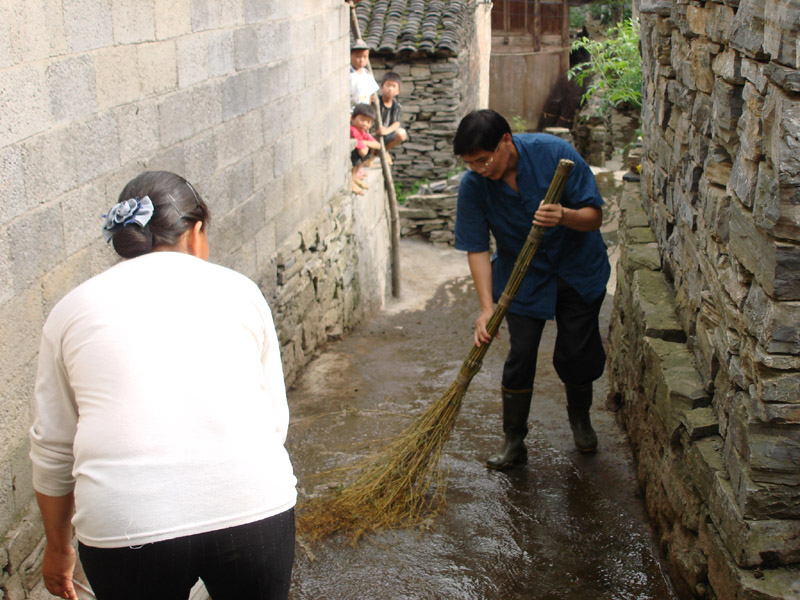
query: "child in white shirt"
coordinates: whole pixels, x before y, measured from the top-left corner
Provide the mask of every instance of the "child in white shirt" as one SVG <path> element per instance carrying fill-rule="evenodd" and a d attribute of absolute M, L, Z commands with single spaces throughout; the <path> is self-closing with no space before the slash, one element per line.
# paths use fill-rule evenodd
<path fill-rule="evenodd" d="M 350 105 L 351 113 L 356 104 L 372 104 L 375 93 L 379 90 L 379 86 L 371 73 L 367 68 L 369 60 L 369 49 L 366 43 L 362 39 L 358 39 L 354 43 L 351 48 L 350 89 Z"/>

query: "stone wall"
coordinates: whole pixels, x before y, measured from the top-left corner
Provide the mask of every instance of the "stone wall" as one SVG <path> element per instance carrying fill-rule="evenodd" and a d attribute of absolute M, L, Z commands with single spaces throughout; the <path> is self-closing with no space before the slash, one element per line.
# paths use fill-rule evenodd
<path fill-rule="evenodd" d="M 402 77 L 401 90 L 397 100 L 403 105 L 402 125 L 409 133 L 409 140 L 392 151 L 394 157 L 393 176 L 396 182 L 408 185 L 423 179 L 431 181 L 446 178 L 456 167 L 458 162 L 452 151 L 452 141 L 461 118 L 470 111 L 488 107 L 489 85 L 489 63 L 491 43 L 490 6 L 475 6 L 474 13 L 463 24 L 461 51 L 457 56 L 392 54 L 372 53 L 370 58 L 375 77 L 379 84 L 386 71 L 394 71 Z"/>
<path fill-rule="evenodd" d="M 399 209 L 399 213 L 401 228 L 401 236 L 408 237 L 417 236 L 422 237 L 435 244 L 454 246 L 454 233 L 457 204 L 458 188 L 464 171 L 445 179 L 420 186 L 417 194 L 407 196 L 404 203 Z"/>
<path fill-rule="evenodd" d="M 477 58 L 466 52 L 456 57 L 423 57 L 415 58 L 375 55 L 371 59 L 376 79 L 380 81 L 386 71 L 394 71 L 402 77 L 401 92 L 398 98 L 402 105 L 402 125 L 409 133 L 409 140 L 393 150 L 394 162 L 393 170 L 395 181 L 407 184 L 423 179 L 431 180 L 442 179 L 457 167 L 458 162 L 452 151 L 452 141 L 461 118 L 469 112 L 486 106 L 485 93 L 480 83 L 481 74 L 475 67 Z"/>
<path fill-rule="evenodd" d="M 143 170 L 167 169 L 186 176 L 209 203 L 213 217 L 210 230 L 211 260 L 245 273 L 260 285 L 275 313 L 288 381 L 320 345 L 383 301 L 388 287 L 388 230 L 380 181 L 373 181 L 370 195 L 356 198 L 346 193 L 349 173 L 348 106 L 349 22 L 347 7 L 339 0 L 262 1 L 146 0 L 56 0 L 45 2 L 13 0 L 0 3 L 0 340 L 0 579 L 0 598 L 44 597 L 39 581 L 42 528 L 32 502 L 27 433 L 41 326 L 53 304 L 75 286 L 118 260 L 99 235 L 102 218 L 125 182 Z"/>
<path fill-rule="evenodd" d="M 581 155 L 592 166 L 604 167 L 607 161 L 616 159 L 626 162 L 630 150 L 635 147 L 641 120 L 640 115 L 635 111 L 610 109 L 605 115 L 599 112 L 599 98 L 591 97 L 581 108 L 576 118 L 573 132 L 574 144 Z"/>
<path fill-rule="evenodd" d="M 800 211 L 800 4 L 791 0 L 688 1 L 642 0 L 640 8 L 644 70 L 643 149 L 641 197 L 624 204 L 616 308 L 610 336 L 611 395 L 630 434 L 649 511 L 655 518 L 677 587 L 684 597 L 731 599 L 800 598 Z"/>
<path fill-rule="evenodd" d="M 410 139 L 392 151 L 394 159 L 393 174 L 397 182 L 410 183 L 423 178 L 431 180 L 442 178 L 455 167 L 457 161 L 452 152 L 452 140 L 461 117 L 478 105 L 475 101 L 471 102 L 465 97 L 466 85 L 463 75 L 468 73 L 469 61 L 455 57 L 427 57 L 413 59 L 375 55 L 371 59 L 376 79 L 379 83 L 384 73 L 390 70 L 402 76 L 401 92 L 398 98 L 402 105 L 402 125 L 408 133 Z"/>

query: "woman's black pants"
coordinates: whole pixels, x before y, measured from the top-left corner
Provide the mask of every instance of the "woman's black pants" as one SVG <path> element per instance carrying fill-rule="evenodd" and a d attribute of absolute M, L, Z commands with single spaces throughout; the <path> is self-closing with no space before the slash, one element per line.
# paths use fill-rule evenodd
<path fill-rule="evenodd" d="M 147 544 L 137 547 L 113 548 L 97 548 L 79 544 L 80 559 L 93 590 L 99 600 L 186 600 L 198 579 L 202 579 L 213 600 L 285 600 L 288 596 L 294 557 L 295 529 L 294 510 L 290 509 L 272 517 L 245 525 Z"/>

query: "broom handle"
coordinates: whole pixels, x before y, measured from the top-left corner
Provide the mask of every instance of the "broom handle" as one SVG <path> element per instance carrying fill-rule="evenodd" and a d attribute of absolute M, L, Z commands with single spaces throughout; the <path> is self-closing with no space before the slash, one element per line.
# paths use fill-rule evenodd
<path fill-rule="evenodd" d="M 465 384 L 480 370 L 483 358 L 497 333 L 511 303 L 517 292 L 546 231 L 545 227 L 534 224 L 531 229 L 521 251 L 515 262 L 511 275 L 504 291 L 495 306 L 494 312 L 487 325 L 487 331 L 490 336 L 490 341 L 479 345 L 474 345 L 463 365 L 459 373 L 462 380 L 466 378 Z M 559 202 L 564 190 L 569 175 L 574 165 L 572 161 L 565 159 L 561 159 L 556 170 L 547 193 L 541 204 L 553 204 Z"/>

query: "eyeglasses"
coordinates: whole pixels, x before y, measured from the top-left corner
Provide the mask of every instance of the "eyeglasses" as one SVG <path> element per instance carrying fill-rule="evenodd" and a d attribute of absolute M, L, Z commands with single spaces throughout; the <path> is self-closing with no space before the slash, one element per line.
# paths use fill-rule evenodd
<path fill-rule="evenodd" d="M 463 161 L 465 165 L 469 170 L 474 171 L 486 171 L 492 164 L 499 146 L 502 141 L 502 139 L 497 145 L 491 156 L 488 159 L 471 161 Z"/>

